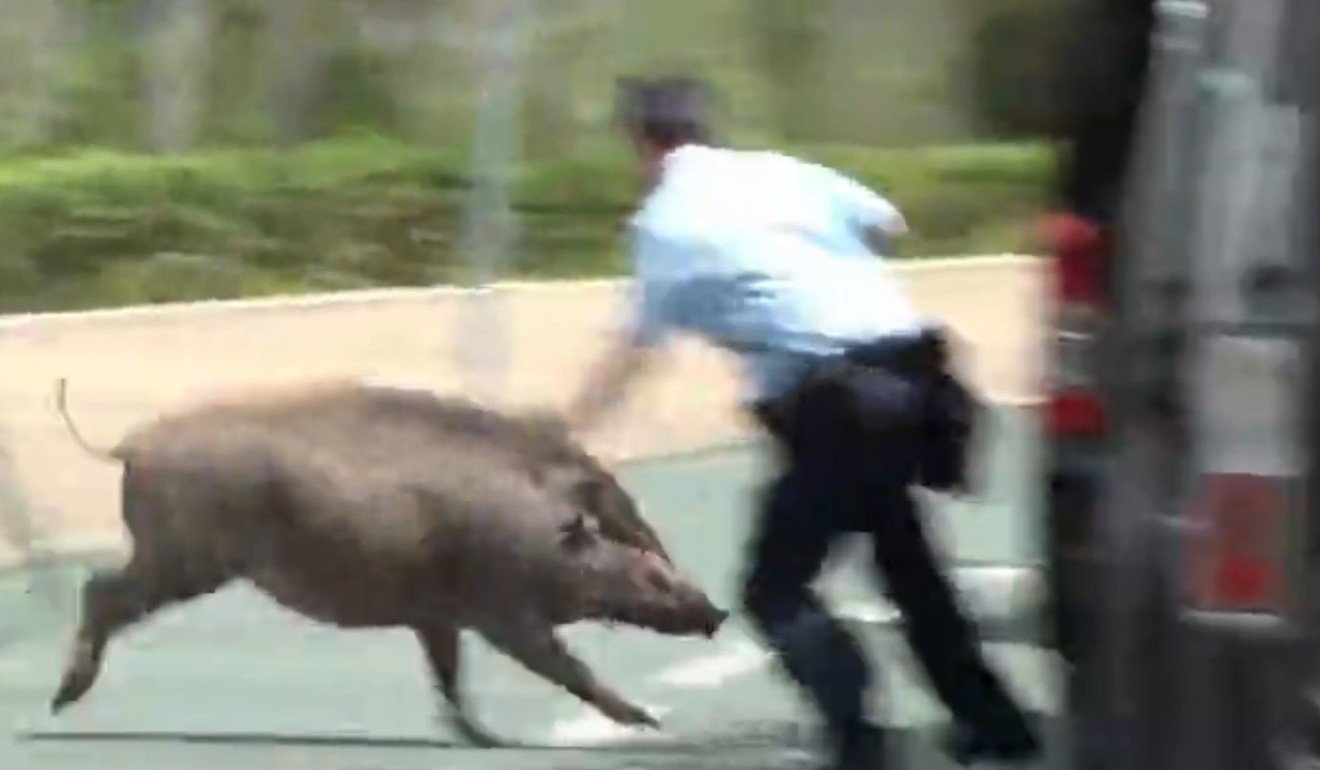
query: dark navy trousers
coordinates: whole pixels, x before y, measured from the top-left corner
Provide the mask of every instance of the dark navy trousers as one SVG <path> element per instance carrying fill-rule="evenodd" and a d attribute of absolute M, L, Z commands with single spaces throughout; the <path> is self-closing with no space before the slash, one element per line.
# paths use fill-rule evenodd
<path fill-rule="evenodd" d="M 884 425 L 913 408 L 921 385 L 898 376 L 872 372 L 851 377 L 844 373 L 802 396 L 772 419 L 760 414 L 782 449 L 782 470 L 766 489 L 749 546 L 749 565 L 744 579 L 743 602 L 758 631 L 777 655 L 786 673 L 806 691 L 838 738 L 844 739 L 865 725 L 863 707 L 871 670 L 857 641 L 824 607 L 811 587 L 835 542 L 848 533 L 869 535 L 874 566 L 903 615 L 906 637 L 936 692 L 960 724 L 986 737 L 1026 731 L 1025 717 L 982 657 L 974 629 L 961 611 L 952 588 L 941 571 L 910 490 L 920 473 L 919 436 L 915 429 L 863 430 L 861 426 Z"/>

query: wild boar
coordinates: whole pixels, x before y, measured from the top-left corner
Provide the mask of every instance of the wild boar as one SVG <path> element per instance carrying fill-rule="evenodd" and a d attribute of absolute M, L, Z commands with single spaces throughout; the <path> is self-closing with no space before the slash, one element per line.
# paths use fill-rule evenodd
<path fill-rule="evenodd" d="M 393 386 L 377 390 L 369 386 L 345 391 L 342 395 L 350 399 L 368 392 L 371 397 L 362 401 L 361 408 L 372 409 L 380 419 L 397 419 L 434 426 L 438 434 L 448 436 L 455 432 L 482 439 L 492 452 L 507 451 L 510 459 L 556 492 L 564 495 L 596 518 L 604 536 L 656 553 L 673 563 L 659 537 L 643 518 L 633 499 L 606 468 L 571 437 L 566 427 L 555 414 L 544 412 L 532 412 L 520 415 L 506 415 L 457 397 L 442 397 L 425 390 Z"/>
<path fill-rule="evenodd" d="M 66 407 L 62 382 L 57 402 L 70 430 L 86 449 L 121 464 L 121 514 L 133 547 L 124 567 L 94 573 L 83 586 L 81 617 L 64 675 L 50 706 L 57 714 L 92 688 L 112 636 L 160 609 L 209 594 L 234 581 L 246 580 L 274 601 L 306 617 L 343 628 L 405 627 L 417 634 L 456 731 L 478 746 L 498 745 L 498 739 L 468 716 L 459 679 L 460 632 L 470 629 L 505 654 L 622 724 L 658 727 L 655 718 L 599 681 L 556 635 L 557 627 L 584 620 L 626 623 L 665 634 L 714 636 L 728 616 L 664 557 L 637 544 L 638 536 L 613 539 L 574 495 L 565 495 L 529 469 L 526 446 L 491 439 L 515 428 L 438 401 L 429 402 L 435 419 L 419 418 L 431 397 L 417 391 L 346 384 L 278 391 L 265 397 L 213 402 L 162 416 L 133 430 L 108 452 L 84 441 Z M 467 432 L 446 420 L 459 414 L 490 429 Z"/>

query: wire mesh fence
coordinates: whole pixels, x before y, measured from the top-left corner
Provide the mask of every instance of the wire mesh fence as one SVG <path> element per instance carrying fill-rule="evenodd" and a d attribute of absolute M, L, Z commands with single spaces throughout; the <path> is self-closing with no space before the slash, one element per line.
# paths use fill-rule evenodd
<path fill-rule="evenodd" d="M 459 0 L 298 0 L 274 5 L 247 0 L 112 0 L 33 0 L 3 9 L 7 56 L 0 75 L 9 86 L 0 96 L 7 119 L 0 135 L 2 147 L 85 144 L 168 151 L 225 143 L 296 143 L 344 131 L 366 130 L 444 144 L 467 143 L 477 116 L 492 37 L 500 29 L 502 4 Z M 596 147 L 609 139 L 614 76 L 628 74 L 699 73 L 725 94 L 727 132 L 734 137 L 775 135 L 801 141 L 891 143 L 966 140 L 990 130 L 978 109 L 973 90 L 996 28 L 993 16 L 1013 3 L 832 0 L 820 3 L 744 0 L 565 0 L 528 3 L 525 27 L 514 44 L 523 58 L 522 128 L 534 158 Z"/>
<path fill-rule="evenodd" d="M 382 287 L 469 283 L 483 264 L 488 278 L 573 278 L 617 273 L 626 263 L 617 235 L 638 194 L 638 178 L 613 120 L 617 80 L 632 75 L 693 74 L 714 86 L 716 139 L 744 146 L 787 146 L 829 163 L 896 197 L 913 228 L 898 248 L 906 256 L 1015 252 L 1030 246 L 1030 219 L 1044 197 L 1052 160 L 1031 120 L 1046 86 L 1032 63 L 1048 49 L 1045 23 L 1067 0 L 928 0 L 797 2 L 793 0 L 578 0 L 496 3 L 461 0 L 400 0 L 261 3 L 251 0 L 34 0 L 0 8 L 0 115 L 0 313 Z"/>

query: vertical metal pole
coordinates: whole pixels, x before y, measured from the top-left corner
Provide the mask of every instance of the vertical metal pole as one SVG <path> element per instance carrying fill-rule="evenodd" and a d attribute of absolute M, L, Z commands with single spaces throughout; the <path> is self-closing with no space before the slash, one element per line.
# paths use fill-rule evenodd
<path fill-rule="evenodd" d="M 202 73 L 209 64 L 210 21 L 208 6 L 201 0 L 154 0 L 147 5 L 142 27 L 148 118 L 148 144 L 153 152 L 174 153 L 189 150 L 196 134 L 203 101 L 201 91 L 206 79 Z"/>
<path fill-rule="evenodd" d="M 1291 579 L 1296 585 L 1314 586 L 1320 573 L 1320 457 L 1320 324 L 1315 323 L 1320 314 L 1320 213 L 1320 81 L 1315 75 L 1320 68 L 1320 5 L 1313 0 L 1289 0 L 1284 15 L 1284 40 L 1279 57 L 1281 75 L 1277 90 L 1283 101 L 1296 106 L 1301 113 L 1301 134 L 1291 232 L 1292 263 L 1298 272 L 1299 300 L 1306 303 L 1306 331 L 1301 335 L 1304 378 L 1302 412 L 1306 502 L 1293 535 L 1296 551 Z M 1279 753 L 1295 767 L 1320 767 L 1320 651 L 1320 601 L 1313 590 L 1299 592 L 1300 643 L 1293 654 L 1292 698 L 1286 715 L 1288 733 L 1279 740 Z"/>
<path fill-rule="evenodd" d="M 42 144 L 48 137 L 52 119 L 57 116 L 58 96 L 54 89 L 54 78 L 68 42 L 67 29 L 72 20 L 73 10 L 61 7 L 59 0 L 26 0 L 22 2 L 0 2 L 0 46 L 6 49 L 5 63 L 0 64 L 0 77 L 6 81 L 6 87 L 0 95 L 0 113 L 5 119 L 0 128 L 0 143 L 22 146 Z"/>
<path fill-rule="evenodd" d="M 1162 653 L 1174 643 L 1162 604 L 1167 582 L 1166 528 L 1183 453 L 1182 397 L 1178 374 L 1182 305 L 1189 271 L 1182 216 L 1191 198 L 1187 182 L 1194 160 L 1188 152 L 1194 112 L 1191 102 L 1199 59 L 1204 4 L 1192 2 L 1159 2 L 1149 67 L 1132 161 L 1120 214 L 1120 233 L 1113 251 L 1117 305 L 1113 327 L 1104 334 L 1103 388 L 1115 419 L 1096 527 L 1100 547 L 1094 653 L 1079 664 L 1076 746 L 1072 757 L 1079 767 L 1131 770 L 1164 770 L 1158 759 L 1159 737 L 1167 717 Z"/>
<path fill-rule="evenodd" d="M 519 104 L 521 100 L 520 64 L 525 28 L 531 8 L 530 0 L 507 0 L 487 5 L 488 18 L 484 73 L 473 144 L 472 191 L 468 206 L 463 244 L 469 270 L 470 296 L 466 298 L 466 321 L 458 326 L 460 338 L 456 341 L 469 394 L 497 399 L 501 393 L 509 352 L 508 323 L 494 296 L 492 284 L 504 273 L 507 256 L 516 235 L 509 190 L 520 146 Z"/>
<path fill-rule="evenodd" d="M 271 46 L 274 65 L 269 84 L 271 105 L 274 116 L 275 140 L 279 145 L 292 146 L 306 140 L 311 117 L 311 96 L 321 62 L 323 40 L 320 25 L 313 22 L 314 0 L 281 0 L 262 6 L 266 18 L 265 45 Z"/>

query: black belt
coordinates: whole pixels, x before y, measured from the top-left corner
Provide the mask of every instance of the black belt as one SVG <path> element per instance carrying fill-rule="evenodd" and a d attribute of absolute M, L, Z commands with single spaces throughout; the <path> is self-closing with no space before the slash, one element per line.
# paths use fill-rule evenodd
<path fill-rule="evenodd" d="M 800 443 L 801 432 L 811 427 L 802 424 L 826 411 L 833 420 L 849 421 L 850 415 L 832 410 L 833 403 L 845 411 L 849 393 L 849 376 L 893 376 L 910 386 L 915 397 L 906 413 L 890 415 L 892 419 L 876 430 L 876 441 L 892 441 L 898 436 L 924 453 L 923 485 L 935 489 L 947 489 L 961 485 L 965 478 L 967 451 L 981 411 L 979 402 L 951 371 L 948 337 L 942 328 L 927 328 L 916 334 L 888 337 L 850 347 L 838 356 L 825 357 L 812 364 L 797 384 L 782 396 L 755 404 L 752 411 L 765 428 L 791 449 Z"/>
<path fill-rule="evenodd" d="M 949 365 L 948 341 L 946 333 L 940 328 L 926 328 L 916 334 L 888 337 L 850 347 L 843 353 L 842 358 L 850 363 L 869 368 L 882 369 L 904 375 L 923 379 L 937 377 L 947 373 Z"/>
<path fill-rule="evenodd" d="M 764 422 L 778 422 L 775 417 L 793 408 L 812 388 L 820 387 L 823 381 L 852 367 L 885 371 L 910 379 L 928 381 L 947 374 L 949 365 L 947 336 L 942 328 L 926 328 L 917 333 L 891 336 L 853 345 L 837 355 L 820 357 L 814 360 L 798 378 L 797 383 L 781 396 L 755 403 L 751 409 Z"/>

